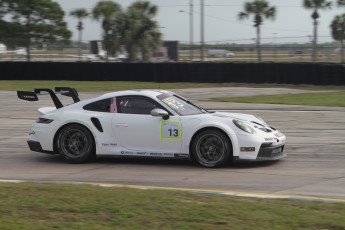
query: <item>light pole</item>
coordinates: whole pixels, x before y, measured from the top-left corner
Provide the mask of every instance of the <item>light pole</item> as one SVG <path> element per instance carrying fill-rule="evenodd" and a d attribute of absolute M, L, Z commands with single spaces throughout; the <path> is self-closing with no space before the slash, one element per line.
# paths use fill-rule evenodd
<path fill-rule="evenodd" d="M 317 19 L 320 17 L 317 11 L 315 10 L 311 16 L 314 21 L 313 23 L 314 27 L 314 31 L 313 46 L 313 50 L 312 61 L 315 62 L 317 61 L 317 29 L 318 23 Z"/>
<path fill-rule="evenodd" d="M 193 23 L 193 0 L 190 0 L 190 4 L 189 5 L 190 7 L 189 12 L 183 11 L 185 10 L 181 10 L 178 12 L 184 12 L 189 14 L 190 18 L 190 24 L 189 29 L 190 35 L 189 33 L 190 41 L 189 50 L 190 60 L 192 61 L 194 57 L 193 56 L 193 45 L 194 41 L 192 40 L 194 40 L 193 36 L 194 32 Z"/>
<path fill-rule="evenodd" d="M 257 39 L 256 38 L 252 38 L 254 44 L 253 45 L 253 51 L 251 55 L 255 61 L 255 47 L 258 47 L 256 46 L 257 42 Z"/>
<path fill-rule="evenodd" d="M 192 62 L 193 58 L 193 32 L 194 34 L 193 27 L 193 0 L 190 0 L 190 8 L 189 12 L 190 16 L 190 59 Z"/>
<path fill-rule="evenodd" d="M 201 61 L 204 61 L 204 0 L 200 0 L 201 14 L 201 30 L 200 28 L 201 34 L 201 46 L 200 53 Z"/>
<path fill-rule="evenodd" d="M 82 59 L 82 51 L 81 53 L 82 45 L 82 30 L 84 29 L 83 24 L 83 23 L 80 19 L 77 26 L 77 30 L 79 31 L 79 35 L 78 50 L 79 61 L 83 60 Z"/>
<path fill-rule="evenodd" d="M 311 35 L 308 35 L 309 41 L 310 39 L 311 47 L 312 47 L 311 50 L 311 61 L 314 62 L 314 49 L 313 51 L 314 45 L 314 40 Z"/>
<path fill-rule="evenodd" d="M 273 49 L 274 59 L 276 60 L 277 59 L 276 44 L 276 34 L 278 33 L 273 33 Z"/>

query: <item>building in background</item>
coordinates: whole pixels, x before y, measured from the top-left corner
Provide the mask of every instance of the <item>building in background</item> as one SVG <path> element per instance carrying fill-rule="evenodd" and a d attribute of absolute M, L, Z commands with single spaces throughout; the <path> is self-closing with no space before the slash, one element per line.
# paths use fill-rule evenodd
<path fill-rule="evenodd" d="M 178 41 L 165 41 L 164 40 L 163 45 L 167 50 L 168 56 L 171 61 L 178 61 L 179 57 L 178 56 Z"/>
<path fill-rule="evenodd" d="M 1 43 L 0 44 L 0 54 L 7 53 L 7 46 Z"/>

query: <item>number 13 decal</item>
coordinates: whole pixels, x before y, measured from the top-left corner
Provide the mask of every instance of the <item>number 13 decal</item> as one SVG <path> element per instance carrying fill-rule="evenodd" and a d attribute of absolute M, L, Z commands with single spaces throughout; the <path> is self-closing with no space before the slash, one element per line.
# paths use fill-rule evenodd
<path fill-rule="evenodd" d="M 178 121 L 161 121 L 160 128 L 160 138 L 164 140 L 181 140 L 181 123 Z"/>
<path fill-rule="evenodd" d="M 170 134 L 169 133 L 170 138 L 171 136 L 178 137 L 178 129 L 170 129 L 168 130 Z"/>

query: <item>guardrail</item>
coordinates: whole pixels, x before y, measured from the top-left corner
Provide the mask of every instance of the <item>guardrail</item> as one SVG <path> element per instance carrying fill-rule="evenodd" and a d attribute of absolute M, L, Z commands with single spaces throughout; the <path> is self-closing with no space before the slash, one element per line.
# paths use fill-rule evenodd
<path fill-rule="evenodd" d="M 214 63 L 115 63 L 93 62 L 0 62 L 0 80 L 60 80 L 83 81 L 144 81 L 167 82 L 210 82 L 225 83 L 229 82 L 240 83 L 266 83 L 289 84 L 337 85 L 345 85 L 345 65 L 340 64 L 320 63 Z"/>

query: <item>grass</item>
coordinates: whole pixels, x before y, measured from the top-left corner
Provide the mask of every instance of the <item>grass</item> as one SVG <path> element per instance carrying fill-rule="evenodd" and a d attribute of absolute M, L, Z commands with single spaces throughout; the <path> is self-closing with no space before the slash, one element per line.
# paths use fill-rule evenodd
<path fill-rule="evenodd" d="M 0 90 L 12 91 L 21 90 L 31 90 L 35 88 L 53 88 L 57 86 L 65 86 L 77 88 L 76 89 L 81 92 L 84 91 L 111 91 L 131 89 L 159 89 L 157 88 L 166 89 L 171 89 L 190 88 L 194 87 L 198 88 L 205 87 L 221 87 L 221 84 L 213 83 L 169 83 L 147 82 L 123 81 L 43 81 L 29 80 L 27 81 L 21 80 L 17 81 L 0 81 Z"/>
<path fill-rule="evenodd" d="M 35 88 L 53 88 L 57 86 L 65 86 L 77 88 L 76 89 L 81 92 L 84 91 L 91 91 L 95 92 L 98 91 L 112 91 L 130 89 L 155 89 L 159 88 L 164 89 L 182 89 L 187 88 L 228 87 L 241 87 L 264 88 L 289 88 L 309 90 L 345 90 L 345 86 L 324 86 L 302 85 L 294 85 L 272 84 L 259 84 L 237 83 L 194 83 L 183 82 L 169 83 L 147 82 L 123 81 L 55 81 L 21 80 L 16 80 L 12 81 L 8 80 L 0 80 L 0 90 L 7 91 L 27 90 L 31 90 Z"/>
<path fill-rule="evenodd" d="M 290 85 L 268 84 L 252 84 L 230 83 L 189 83 L 185 82 L 169 83 L 147 82 L 123 81 L 39 81 L 29 80 L 27 81 L 21 80 L 19 81 L 0 81 L 0 90 L 12 91 L 21 90 L 27 90 L 31 91 L 35 88 L 53 88 L 57 86 L 67 86 L 76 88 L 80 92 L 87 91 L 91 91 L 95 92 L 100 91 L 113 91 L 131 89 L 173 89 L 196 88 L 203 88 L 212 87 L 216 88 L 223 87 L 241 87 L 264 88 L 290 88 L 308 90 L 336 90 L 336 92 L 318 92 L 314 93 L 292 94 L 273 95 L 229 98 L 213 98 L 209 101 L 222 102 L 257 103 L 270 104 L 310 105 L 323 106 L 336 106 L 345 107 L 345 86 L 324 86 L 302 85 Z"/>
<path fill-rule="evenodd" d="M 5 183 L 0 183 L 0 223 L 1 229 L 90 229 L 96 230 L 119 229 L 231 229 L 332 229 L 345 230 L 345 203 L 338 203 L 302 202 L 302 201 L 243 198 L 209 194 L 154 190 L 141 190 L 125 188 L 106 188 L 81 185 L 19 183 L 21 184 Z"/>
<path fill-rule="evenodd" d="M 271 104 L 278 104 L 297 105 L 320 106 L 334 106 L 345 107 L 345 91 L 337 91 L 339 92 L 316 93 L 289 94 L 273 95 L 265 95 L 246 97 L 222 98 L 213 98 L 209 101 L 220 102 L 227 102 L 248 103 Z"/>

